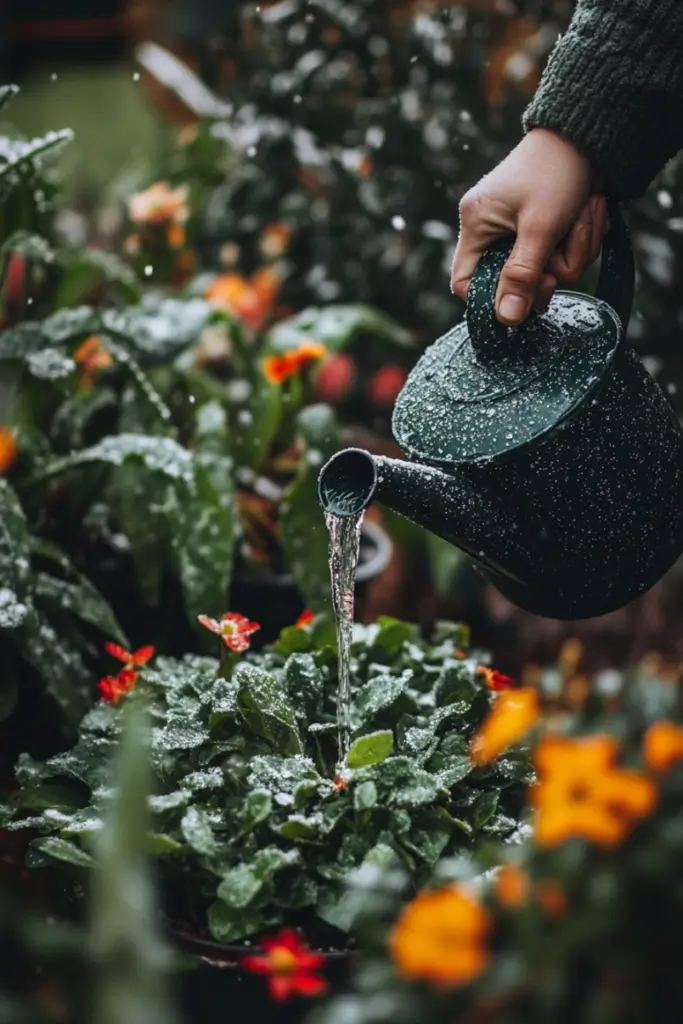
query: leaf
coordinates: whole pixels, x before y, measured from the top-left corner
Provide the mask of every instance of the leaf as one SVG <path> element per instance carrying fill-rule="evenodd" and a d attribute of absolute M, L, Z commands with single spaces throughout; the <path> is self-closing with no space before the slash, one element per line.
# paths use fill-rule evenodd
<path fill-rule="evenodd" d="M 65 862 L 81 867 L 91 867 L 93 863 L 92 857 L 75 844 L 59 837 L 46 837 L 33 841 L 32 846 L 41 852 L 57 860 Z"/>
<path fill-rule="evenodd" d="M 34 611 L 28 621 L 22 625 L 19 643 L 23 656 L 38 671 L 49 691 L 59 705 L 67 723 L 74 728 L 85 714 L 90 703 L 95 680 L 92 672 L 88 670 L 78 649 L 71 645 L 65 636 L 58 635 L 48 618 Z"/>
<path fill-rule="evenodd" d="M 242 662 L 236 668 L 233 677 L 239 685 L 238 700 L 242 717 L 252 732 L 270 741 L 279 753 L 290 755 L 301 754 L 303 748 L 295 724 L 293 711 L 287 700 L 280 680 L 252 664 Z"/>
<path fill-rule="evenodd" d="M 318 813 L 308 817 L 298 814 L 292 815 L 283 823 L 279 827 L 277 831 L 284 837 L 292 840 L 296 842 L 314 842 L 318 839 L 322 822 L 322 816 Z"/>
<path fill-rule="evenodd" d="M 0 200 L 5 201 L 8 195 L 17 184 L 21 182 L 24 175 L 37 162 L 44 156 L 73 139 L 73 132 L 68 129 L 58 131 L 50 131 L 43 137 L 25 141 L 0 136 Z"/>
<path fill-rule="evenodd" d="M 207 732 L 200 728 L 194 728 L 169 722 L 164 729 L 153 729 L 153 747 L 158 750 L 167 751 L 178 751 L 195 749 L 208 740 L 209 736 Z"/>
<path fill-rule="evenodd" d="M 411 679 L 412 673 L 403 673 L 399 675 L 382 674 L 371 679 L 359 690 L 354 699 L 352 707 L 352 718 L 357 721 L 357 728 L 363 726 L 376 714 L 391 707 L 405 691 Z"/>
<path fill-rule="evenodd" d="M 347 755 L 346 762 L 349 768 L 355 769 L 370 765 L 378 764 L 386 759 L 391 754 L 393 747 L 393 733 L 387 730 L 373 733 L 359 738 L 351 746 Z"/>
<path fill-rule="evenodd" d="M 6 239 L 0 248 L 0 256 L 4 256 L 10 253 L 14 253 L 31 262 L 40 264 L 49 263 L 54 259 L 54 253 L 48 241 L 42 236 L 23 230 L 18 230 Z"/>
<path fill-rule="evenodd" d="M 495 791 L 489 791 L 481 794 L 477 799 L 471 809 L 471 815 L 474 828 L 479 829 L 483 827 L 493 816 L 497 808 L 499 800 L 499 792 Z"/>
<path fill-rule="evenodd" d="M 240 812 L 240 835 L 249 834 L 256 825 L 264 821 L 270 816 L 272 809 L 272 797 L 270 791 L 263 789 L 255 789 L 247 794 Z"/>
<path fill-rule="evenodd" d="M 157 472 L 174 481 L 180 481 L 190 488 L 194 486 L 193 462 L 191 454 L 170 437 L 153 437 L 135 434 L 121 434 L 116 436 L 107 437 L 98 443 L 81 451 L 51 461 L 41 471 L 36 479 L 45 479 L 83 465 L 100 462 L 116 467 L 120 467 L 130 460 L 140 462 L 151 472 Z"/>
<path fill-rule="evenodd" d="M 410 779 L 403 784 L 396 787 L 392 794 L 392 802 L 402 806 L 414 807 L 427 804 L 431 804 L 437 799 L 437 787 L 435 777 L 428 772 L 420 769 L 414 769 Z"/>
<path fill-rule="evenodd" d="M 67 356 L 59 349 L 52 347 L 45 347 L 39 352 L 27 352 L 25 359 L 26 366 L 31 374 L 38 379 L 49 381 L 59 381 L 69 377 L 75 371 L 76 367 L 74 360 Z"/>
<path fill-rule="evenodd" d="M 218 887 L 217 892 L 218 897 L 229 907 L 240 910 L 245 908 L 261 890 L 263 886 L 263 879 L 256 876 L 249 864 L 241 864 L 226 873 Z"/>
<path fill-rule="evenodd" d="M 224 411 L 214 402 L 201 410 L 198 420 L 198 430 L 193 461 L 194 485 L 190 493 L 176 491 L 177 509 L 170 514 L 186 608 L 191 622 L 195 623 L 199 614 L 221 615 L 230 587 L 234 549 L 234 500 L 233 459 L 228 455 Z"/>
<path fill-rule="evenodd" d="M 438 705 L 444 705 L 462 702 L 470 704 L 478 692 L 479 688 L 472 677 L 472 667 L 470 663 L 460 660 L 448 660 L 444 664 L 439 675 L 435 689 L 436 700 Z"/>
<path fill-rule="evenodd" d="M 437 754 L 430 763 L 430 768 L 436 774 L 439 784 L 446 788 L 450 788 L 468 776 L 473 770 L 474 766 L 468 754 L 456 754 L 441 756 Z"/>
<path fill-rule="evenodd" d="M 323 694 L 324 688 L 323 674 L 318 667 L 313 656 L 309 654 L 293 654 L 288 657 L 284 667 L 284 680 L 288 695 L 298 704 L 303 704 L 308 701 L 314 702 Z"/>
<path fill-rule="evenodd" d="M 194 342 L 208 322 L 212 314 L 211 306 L 201 298 L 181 299 L 147 294 L 139 305 L 120 310 L 108 309 L 101 314 L 102 328 L 123 342 L 143 365 L 167 364 Z"/>
<path fill-rule="evenodd" d="M 167 516 L 165 511 L 168 492 L 168 481 L 157 475 L 150 475 L 142 463 L 131 461 L 116 470 L 116 492 L 118 496 L 123 531 L 130 544 L 138 585 L 142 599 L 149 607 L 156 607 L 160 602 L 162 581 L 168 558 L 169 545 Z"/>
<path fill-rule="evenodd" d="M 218 845 L 212 829 L 210 817 L 204 810 L 194 807 L 189 807 L 181 821 L 181 831 L 189 846 L 197 852 L 204 855 L 210 855 L 216 852 Z"/>
<path fill-rule="evenodd" d="M 73 583 L 58 579 L 45 573 L 37 573 L 35 579 L 35 596 L 36 600 L 70 612 L 99 629 L 109 638 L 114 639 L 127 647 L 128 641 L 107 601 L 85 577 L 79 575 L 78 582 Z"/>
<path fill-rule="evenodd" d="M 15 492 L 6 481 L 0 478 L 0 629 L 17 629 L 26 619 L 30 610 L 31 574 L 29 537 L 24 513 Z"/>
<path fill-rule="evenodd" d="M 282 917 L 280 913 L 272 911 L 265 913 L 263 909 L 250 908 L 241 912 L 229 907 L 223 901 L 215 900 L 208 909 L 208 921 L 210 932 L 216 941 L 226 944 L 233 943 L 263 931 L 264 927 L 274 926 L 281 923 Z"/>
<path fill-rule="evenodd" d="M 324 345 L 328 352 L 337 352 L 347 345 L 360 333 L 373 335 L 403 346 L 411 343 L 411 335 L 388 316 L 369 306 L 361 304 L 332 305 L 321 308 L 309 308 L 294 316 L 279 322 L 267 333 L 265 343 L 267 352 L 282 352 L 296 347 L 304 341 L 312 339 Z"/>
<path fill-rule="evenodd" d="M 354 809 L 360 811 L 370 809 L 376 805 L 378 796 L 375 783 L 370 780 L 361 783 L 354 788 L 353 798 L 354 800 Z"/>
<path fill-rule="evenodd" d="M 0 111 L 4 109 L 5 106 L 11 102 L 11 101 L 20 91 L 18 86 L 14 84 L 0 85 Z"/>
<path fill-rule="evenodd" d="M 91 1005 L 90 1016 L 94 1024 L 140 1024 L 153 1020 L 159 1024 L 176 1024 L 173 1006 L 164 978 L 170 959 L 159 930 L 154 882 L 147 855 L 148 845 L 150 770 L 148 730 L 142 703 L 132 699 L 125 707 L 123 732 L 116 759 L 113 783 L 113 797 L 108 803 L 104 824 L 95 839 L 96 867 L 91 900 L 89 945 L 92 952 Z"/>
<path fill-rule="evenodd" d="M 58 287 L 55 300 L 55 308 L 74 307 L 88 299 L 95 288 L 104 284 L 109 286 L 116 295 L 125 303 L 132 304 L 139 301 L 141 293 L 140 284 L 133 270 L 116 255 L 102 250 L 81 250 L 69 263 Z"/>
<path fill-rule="evenodd" d="M 402 622 L 391 617 L 383 616 L 378 619 L 379 629 L 373 641 L 373 645 L 381 648 L 392 658 L 396 657 L 405 644 L 415 641 L 418 636 L 418 630 L 414 625 Z"/>
<path fill-rule="evenodd" d="M 287 563 L 305 603 L 315 612 L 327 611 L 331 606 L 328 560 L 328 536 L 318 499 L 316 474 L 306 471 L 287 488 L 280 503 L 279 520 L 283 546 Z"/>

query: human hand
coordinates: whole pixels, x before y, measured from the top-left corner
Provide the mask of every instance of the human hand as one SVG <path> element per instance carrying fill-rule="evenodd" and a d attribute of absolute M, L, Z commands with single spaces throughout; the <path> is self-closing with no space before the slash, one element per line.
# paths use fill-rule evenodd
<path fill-rule="evenodd" d="M 496 295 L 496 315 L 501 322 L 510 326 L 522 323 L 533 307 L 545 309 L 559 284 L 575 284 L 590 264 L 597 259 L 608 224 L 606 199 L 594 191 L 600 186 L 588 160 L 564 136 L 549 130 L 538 128 L 532 130 L 498 166 L 465 194 L 460 204 L 461 226 L 453 263 L 451 285 L 452 292 L 466 301 L 470 279 L 484 250 L 495 240 L 509 233 L 517 234 L 516 242 L 502 274 Z"/>

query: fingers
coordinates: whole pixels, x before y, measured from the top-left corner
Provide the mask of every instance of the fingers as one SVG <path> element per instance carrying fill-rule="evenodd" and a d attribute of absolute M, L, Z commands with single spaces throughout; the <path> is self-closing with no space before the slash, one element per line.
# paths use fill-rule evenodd
<path fill-rule="evenodd" d="M 609 218 L 606 197 L 603 195 L 593 195 L 589 201 L 592 205 L 592 219 L 591 246 L 589 262 L 591 263 L 597 260 L 606 234 L 609 229 Z"/>
<path fill-rule="evenodd" d="M 465 196 L 460 205 L 460 231 L 453 259 L 451 275 L 451 292 L 466 302 L 470 280 L 484 251 L 495 238 L 497 234 L 481 217 L 478 207 L 480 200 L 472 196 Z"/>
<path fill-rule="evenodd" d="M 607 205 L 604 195 L 593 195 L 586 203 L 562 244 L 551 257 L 548 269 L 564 284 L 575 284 L 580 280 L 588 266 L 597 259 L 608 227 Z"/>
<path fill-rule="evenodd" d="M 556 242 L 547 232 L 533 228 L 521 226 L 514 247 L 501 275 L 496 298 L 496 311 L 498 318 L 502 323 L 512 326 L 522 323 L 538 299 L 538 293 L 550 255 Z M 549 282 L 545 281 L 547 291 Z"/>

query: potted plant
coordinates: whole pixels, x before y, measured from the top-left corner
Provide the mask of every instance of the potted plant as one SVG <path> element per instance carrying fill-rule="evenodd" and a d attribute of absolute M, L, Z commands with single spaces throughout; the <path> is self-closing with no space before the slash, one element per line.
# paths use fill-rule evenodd
<path fill-rule="evenodd" d="M 523 743 L 530 750 L 534 772 L 523 816 L 528 825 L 523 841 L 492 859 L 485 851 L 442 861 L 421 893 L 415 896 L 406 870 L 386 874 L 367 868 L 352 879 L 348 902 L 364 955 L 352 989 L 312 1019 L 318 1024 L 330 1024 L 341 1019 L 352 1024 L 406 1024 L 410 1021 L 484 1020 L 493 1024 L 573 1019 L 618 1022 L 680 1019 L 683 1003 L 676 950 L 681 938 L 681 808 L 683 804 L 683 728 L 681 724 L 681 667 L 652 654 L 626 671 L 607 670 L 587 679 L 570 664 L 577 653 L 575 644 L 556 666 L 532 671 L 538 688 L 525 687 L 501 696 L 472 742 L 473 755 L 480 763 L 499 764 Z"/>
<path fill-rule="evenodd" d="M 37 867 L 56 861 L 87 869 L 108 795 L 105 773 L 120 732 L 123 710 L 131 690 L 146 702 L 153 727 L 151 758 L 154 777 L 149 844 L 162 881 L 166 919 L 179 944 L 214 961 L 237 964 L 264 938 L 284 928 L 296 930 L 297 942 L 318 954 L 352 949 L 344 881 L 351 870 L 364 864 L 401 865 L 415 887 L 428 878 L 439 857 L 515 836 L 524 785 L 530 775 L 526 757 L 513 755 L 494 767 L 477 767 L 468 753 L 469 738 L 486 716 L 495 687 L 512 686 L 468 651 L 466 629 L 445 624 L 431 641 L 422 640 L 416 627 L 388 619 L 355 630 L 352 651 L 351 746 L 340 757 L 335 692 L 337 666 L 334 629 L 326 616 L 284 631 L 276 644 L 259 653 L 248 651 L 249 639 L 258 625 L 232 613 L 221 623 L 204 622 L 222 635 L 222 657 L 154 658 L 151 648 L 129 654 L 112 644 L 108 648 L 125 666 L 99 684 L 103 699 L 83 717 L 76 746 L 41 763 L 23 754 L 15 772 L 20 788 L 4 812 L 8 829 L 32 829 L 29 862 Z"/>

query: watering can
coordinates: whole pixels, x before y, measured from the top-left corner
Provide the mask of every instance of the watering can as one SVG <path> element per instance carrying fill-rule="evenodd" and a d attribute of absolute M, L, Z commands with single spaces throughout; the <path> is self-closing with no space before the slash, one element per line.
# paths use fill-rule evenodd
<path fill-rule="evenodd" d="M 633 301 L 634 263 L 627 229 L 617 205 L 610 203 L 611 226 L 604 243 L 596 298 L 577 293 L 557 291 L 546 313 L 533 313 L 523 325 L 508 329 L 497 320 L 493 307 L 499 278 L 514 241 L 511 236 L 492 245 L 482 257 L 470 283 L 465 319 L 426 350 L 409 376 L 394 408 L 392 430 L 408 461 L 379 457 L 359 449 L 345 449 L 331 458 L 319 473 L 319 501 L 325 510 L 339 516 L 355 516 L 375 500 L 462 549 L 509 601 L 532 613 L 555 619 L 580 619 L 602 615 L 624 606 L 656 584 L 683 550 L 683 431 L 665 396 L 624 339 Z"/>

